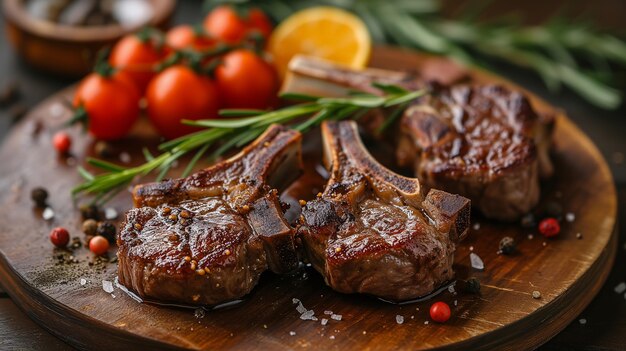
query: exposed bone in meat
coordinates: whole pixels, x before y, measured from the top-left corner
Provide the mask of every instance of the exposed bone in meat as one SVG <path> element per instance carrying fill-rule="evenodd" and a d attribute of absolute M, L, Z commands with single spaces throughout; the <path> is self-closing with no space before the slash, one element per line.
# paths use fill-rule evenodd
<path fill-rule="evenodd" d="M 136 208 L 128 211 L 118 237 L 119 280 L 122 284 L 146 298 L 192 304 L 216 304 L 246 295 L 257 284 L 260 274 L 267 269 L 280 273 L 292 270 L 298 263 L 294 242 L 294 231 L 285 220 L 275 187 L 286 186 L 301 173 L 301 134 L 280 126 L 271 126 L 263 135 L 236 156 L 186 178 L 137 186 L 133 193 Z"/>
<path fill-rule="evenodd" d="M 379 70 L 354 71 L 314 59 L 299 57 L 291 62 L 289 76 L 284 87 L 284 91 L 338 96 L 344 94 L 349 88 L 378 93 L 370 84 L 375 81 L 400 85 L 408 89 L 427 87 L 431 90 L 430 94 L 417 100 L 405 112 L 400 121 L 398 132 L 397 157 L 399 165 L 413 167 L 416 175 L 426 186 L 460 194 L 471 199 L 475 206 L 487 217 L 502 220 L 516 220 L 529 211 L 538 203 L 540 192 L 539 177 L 549 177 L 553 171 L 549 153 L 554 122 L 551 118 L 538 115 L 523 94 L 498 85 L 472 85 L 468 84 L 444 86 L 423 81 L 413 74 Z"/>
<path fill-rule="evenodd" d="M 325 190 L 317 199 L 310 201 L 304 206 L 298 233 L 302 238 L 305 255 L 316 269 L 324 276 L 327 284 L 336 290 L 345 293 L 364 293 L 394 300 L 407 300 L 428 294 L 452 278 L 455 243 L 466 235 L 469 226 L 470 204 L 469 199 L 432 189 L 424 199 L 418 179 L 397 175 L 379 164 L 365 149 L 359 137 L 356 123 L 351 121 L 340 122 L 325 122 L 322 126 L 325 163 L 331 175 Z"/>

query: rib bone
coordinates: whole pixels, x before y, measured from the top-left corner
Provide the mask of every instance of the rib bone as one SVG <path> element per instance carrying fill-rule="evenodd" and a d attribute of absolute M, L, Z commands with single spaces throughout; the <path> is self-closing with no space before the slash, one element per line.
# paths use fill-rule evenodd
<path fill-rule="evenodd" d="M 330 172 L 330 178 L 323 193 L 316 199 L 307 203 L 303 209 L 299 234 L 302 238 L 306 256 L 315 268 L 325 277 L 326 283 L 336 290 L 345 293 L 364 293 L 395 300 L 405 300 L 426 295 L 453 277 L 452 265 L 456 242 L 466 235 L 469 225 L 470 203 L 468 199 L 432 189 L 424 199 L 419 180 L 398 175 L 379 164 L 366 150 L 359 137 L 356 122 L 325 122 L 322 126 L 325 163 Z"/>
<path fill-rule="evenodd" d="M 552 118 L 538 115 L 523 94 L 497 85 L 473 85 L 463 84 L 446 86 L 421 80 L 416 75 L 375 69 L 355 71 L 315 59 L 297 57 L 290 64 L 290 73 L 283 90 L 287 92 L 339 96 L 351 89 L 357 89 L 375 93 L 380 93 L 371 87 L 371 82 L 391 83 L 410 89 L 428 87 L 430 94 L 415 101 L 405 112 L 398 124 L 397 157 L 399 165 L 413 167 L 416 175 L 426 186 L 441 189 L 468 197 L 485 216 L 502 220 L 516 220 L 529 211 L 538 203 L 540 194 L 539 177 L 549 177 L 553 171 L 549 153 L 554 122 Z"/>

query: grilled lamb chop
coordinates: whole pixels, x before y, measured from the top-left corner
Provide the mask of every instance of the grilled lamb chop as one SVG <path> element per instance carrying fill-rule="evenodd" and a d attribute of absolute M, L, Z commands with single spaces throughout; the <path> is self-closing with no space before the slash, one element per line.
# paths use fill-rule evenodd
<path fill-rule="evenodd" d="M 553 170 L 549 155 L 552 131 L 554 122 L 551 118 L 538 115 L 523 94 L 497 85 L 476 85 L 462 84 L 446 86 L 421 80 L 415 75 L 390 71 L 376 70 L 353 71 L 317 60 L 297 57 L 290 64 L 290 75 L 283 90 L 291 92 L 338 95 L 345 94 L 349 87 L 377 93 L 371 86 L 372 81 L 396 84 L 409 89 L 428 88 L 432 93 L 417 100 L 405 112 L 400 121 L 397 142 L 397 158 L 400 166 L 413 166 L 416 175 L 426 186 L 460 194 L 471 199 L 475 206 L 487 217 L 502 220 L 516 220 L 529 211 L 538 203 L 540 193 L 539 178 L 551 176 Z"/>
<path fill-rule="evenodd" d="M 273 126 L 236 156 L 183 179 L 177 179 L 137 186 L 133 192 L 136 208 L 128 211 L 118 237 L 119 282 L 145 298 L 191 304 L 216 304 L 244 296 L 256 285 L 262 272 L 268 269 L 279 274 L 297 267 L 298 259 L 294 244 L 294 230 L 285 220 L 275 187 L 287 185 L 301 173 L 301 134 L 279 126 Z"/>
<path fill-rule="evenodd" d="M 367 152 L 359 137 L 356 123 L 351 121 L 339 122 L 325 122 L 322 126 L 324 149 L 324 161 L 330 173 L 330 178 L 323 193 L 303 207 L 298 234 L 302 239 L 305 255 L 312 264 L 325 278 L 326 283 L 339 292 L 369 294 L 392 300 L 407 300 L 426 295 L 453 278 L 454 244 L 466 235 L 469 226 L 470 204 L 469 199 L 432 189 L 424 199 L 418 179 L 397 175 L 380 164 Z"/>

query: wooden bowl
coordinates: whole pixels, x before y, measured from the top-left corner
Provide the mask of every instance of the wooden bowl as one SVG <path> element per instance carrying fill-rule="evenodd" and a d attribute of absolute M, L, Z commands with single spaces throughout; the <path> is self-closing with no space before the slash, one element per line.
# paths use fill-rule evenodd
<path fill-rule="evenodd" d="M 2 7 L 5 18 L 6 35 L 9 41 L 26 62 L 41 70 L 65 77 L 77 78 L 91 71 L 97 52 L 102 48 L 112 44 L 124 35 L 135 31 L 141 27 L 147 25 L 163 28 L 168 26 L 176 4 L 176 0 L 149 0 L 154 10 L 150 20 L 146 23 L 130 26 L 124 26 L 117 24 L 98 26 L 75 26 L 63 25 L 35 18 L 27 12 L 23 0 L 3 0 Z"/>

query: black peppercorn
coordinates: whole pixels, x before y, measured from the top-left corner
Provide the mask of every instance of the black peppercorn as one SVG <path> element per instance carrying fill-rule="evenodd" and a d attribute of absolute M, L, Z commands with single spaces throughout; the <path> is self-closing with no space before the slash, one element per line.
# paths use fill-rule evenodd
<path fill-rule="evenodd" d="M 110 242 L 114 242 L 115 240 L 116 233 L 116 229 L 114 225 L 110 222 L 106 221 L 102 222 L 99 222 L 97 230 L 97 235 L 100 235 L 104 237 Z"/>
<path fill-rule="evenodd" d="M 80 211 L 83 218 L 84 219 L 90 219 L 99 220 L 100 216 L 99 208 L 95 205 L 84 205 L 80 206 Z"/>
<path fill-rule="evenodd" d="M 44 188 L 39 187 L 35 188 L 31 191 L 31 197 L 37 207 L 43 208 L 46 207 L 46 202 L 48 197 L 48 193 Z"/>
<path fill-rule="evenodd" d="M 481 289 L 480 285 L 480 281 L 476 278 L 472 277 L 467 280 L 464 289 L 467 292 L 472 294 L 476 294 L 480 293 L 480 289 Z"/>
<path fill-rule="evenodd" d="M 499 244 L 499 249 L 501 253 L 507 255 L 511 254 L 515 251 L 516 247 L 516 245 L 515 241 L 512 237 L 506 236 L 501 239 L 501 240 Z"/>

